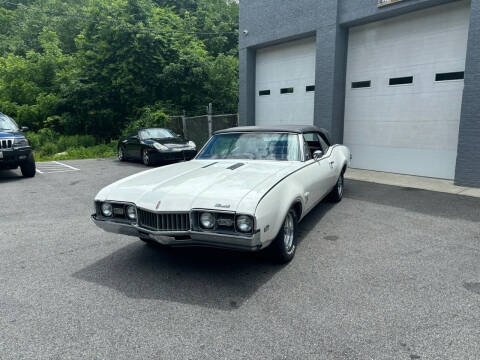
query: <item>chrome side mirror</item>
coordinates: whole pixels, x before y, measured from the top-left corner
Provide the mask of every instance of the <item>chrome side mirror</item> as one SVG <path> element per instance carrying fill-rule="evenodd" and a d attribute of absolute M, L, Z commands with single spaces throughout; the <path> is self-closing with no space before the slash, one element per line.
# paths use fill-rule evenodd
<path fill-rule="evenodd" d="M 319 161 L 324 155 L 323 151 L 321 150 L 317 150 L 313 153 L 313 157 L 315 161 Z"/>

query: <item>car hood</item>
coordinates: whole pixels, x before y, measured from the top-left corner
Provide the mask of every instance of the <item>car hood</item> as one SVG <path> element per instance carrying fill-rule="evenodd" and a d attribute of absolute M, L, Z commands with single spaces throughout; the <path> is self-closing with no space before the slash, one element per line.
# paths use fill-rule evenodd
<path fill-rule="evenodd" d="M 248 196 L 249 207 L 247 211 L 254 213 L 256 206 L 263 195 L 278 181 L 301 166 L 301 162 L 258 161 L 194 160 L 193 161 L 180 163 L 151 170 L 134 175 L 119 181 L 105 188 L 97 195 L 96 200 L 101 201 L 119 201 L 135 203 L 138 207 L 155 211 L 189 211 L 193 209 L 214 209 L 230 211 L 237 211 L 242 201 Z"/>
<path fill-rule="evenodd" d="M 149 139 L 149 140 L 157 142 L 168 147 L 172 147 L 173 148 L 181 146 L 182 147 L 186 146 L 188 143 L 187 141 L 183 139 L 178 137 L 179 138 L 165 138 L 153 139 Z"/>

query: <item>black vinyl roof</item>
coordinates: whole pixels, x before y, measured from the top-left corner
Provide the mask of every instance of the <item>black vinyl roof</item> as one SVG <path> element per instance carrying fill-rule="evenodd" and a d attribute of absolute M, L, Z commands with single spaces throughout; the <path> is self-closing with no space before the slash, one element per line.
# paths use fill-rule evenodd
<path fill-rule="evenodd" d="M 329 142 L 331 143 L 329 134 L 327 130 L 310 125 L 273 125 L 271 126 L 249 126 L 230 128 L 217 131 L 213 134 L 223 134 L 243 132 L 284 132 L 301 134 L 305 133 L 318 132 L 324 135 Z"/>

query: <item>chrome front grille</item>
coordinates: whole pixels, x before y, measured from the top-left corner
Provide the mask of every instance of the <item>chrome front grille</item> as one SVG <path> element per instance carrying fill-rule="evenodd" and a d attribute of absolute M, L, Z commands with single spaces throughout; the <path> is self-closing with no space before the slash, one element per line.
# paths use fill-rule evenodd
<path fill-rule="evenodd" d="M 0 149 L 11 149 L 13 145 L 13 139 L 0 139 Z"/>
<path fill-rule="evenodd" d="M 159 214 L 147 211 L 141 209 L 137 209 L 139 226 L 150 230 L 159 231 L 169 231 L 171 232 L 186 231 L 190 230 L 190 213 L 161 213 Z"/>

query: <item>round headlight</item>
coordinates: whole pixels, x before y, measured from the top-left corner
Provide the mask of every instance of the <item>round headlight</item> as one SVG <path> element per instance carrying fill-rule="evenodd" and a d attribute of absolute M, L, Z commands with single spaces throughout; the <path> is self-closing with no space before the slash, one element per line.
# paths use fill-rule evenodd
<path fill-rule="evenodd" d="M 249 216 L 243 215 L 241 215 L 237 217 L 236 222 L 237 229 L 241 232 L 247 233 L 252 231 L 253 225 L 253 219 Z"/>
<path fill-rule="evenodd" d="M 102 213 L 105 217 L 111 217 L 113 214 L 113 208 L 111 204 L 107 203 L 103 203 L 101 207 Z"/>
<path fill-rule="evenodd" d="M 207 229 L 211 229 L 214 227 L 215 221 L 214 215 L 210 213 L 202 213 L 200 217 L 200 223 L 203 228 Z"/>
<path fill-rule="evenodd" d="M 136 220 L 137 216 L 136 214 L 136 210 L 134 206 L 131 205 L 127 207 L 127 215 L 130 220 Z"/>

